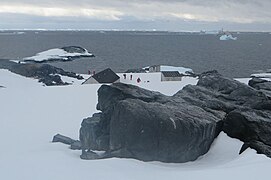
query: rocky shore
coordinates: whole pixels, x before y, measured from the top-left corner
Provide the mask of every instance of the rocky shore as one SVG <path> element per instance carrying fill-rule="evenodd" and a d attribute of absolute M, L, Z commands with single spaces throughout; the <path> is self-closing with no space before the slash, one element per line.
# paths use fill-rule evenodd
<path fill-rule="evenodd" d="M 97 109 L 102 113 L 96 113 L 92 117 L 84 119 L 80 131 L 80 139 L 82 151 L 81 159 L 95 159 L 112 157 L 133 158 L 145 161 L 182 162 L 193 161 L 208 151 L 212 143 L 218 134 L 223 131 L 231 137 L 239 139 L 245 143 L 239 153 L 242 153 L 246 148 L 250 147 L 261 153 L 271 157 L 271 103 L 270 82 L 263 81 L 254 78 L 250 81 L 248 86 L 235 80 L 224 77 L 214 70 L 200 75 L 199 80 L 197 85 L 189 85 L 184 88 L 171 97 L 159 93 L 146 90 L 135 86 L 120 83 L 109 85 L 103 85 L 98 91 L 98 100 Z M 102 155 L 94 153 L 93 150 L 106 151 Z"/>
<path fill-rule="evenodd" d="M 69 77 L 78 79 L 79 80 L 83 79 L 83 77 L 72 72 L 68 72 L 63 70 L 63 69 L 52 66 L 48 64 L 34 63 L 28 63 L 24 64 L 20 63 L 16 63 L 8 60 L 1 60 L 0 63 L 0 69 L 7 69 L 12 72 L 26 77 L 31 77 L 37 79 L 41 82 L 45 84 L 47 86 L 64 85 L 68 85 L 70 83 L 65 82 L 61 79 L 61 75 Z"/>

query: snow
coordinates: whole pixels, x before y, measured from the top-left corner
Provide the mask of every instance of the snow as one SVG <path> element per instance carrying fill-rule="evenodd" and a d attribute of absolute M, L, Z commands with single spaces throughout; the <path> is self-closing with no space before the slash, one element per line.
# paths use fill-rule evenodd
<path fill-rule="evenodd" d="M 144 179 L 149 180 L 154 179 L 161 180 L 168 179 L 172 180 L 187 179 L 193 180 L 204 179 L 212 180 L 245 179 L 249 180 L 260 179 L 266 179 L 270 176 L 271 160 L 263 155 L 258 155 L 254 150 L 249 149 L 240 155 L 238 153 L 243 143 L 238 140 L 230 138 L 222 132 L 214 142 L 209 152 L 195 161 L 181 164 L 169 164 L 158 162 L 143 162 L 131 159 L 110 158 L 112 159 L 86 161 L 79 158 L 81 151 L 71 151 L 65 144 L 50 142 L 55 134 L 60 133 L 75 139 L 78 139 L 80 124 L 83 118 L 90 116 L 96 111 L 97 95 L 97 91 L 100 85 L 91 84 L 80 86 L 77 85 L 56 87 L 45 87 L 36 80 L 19 76 L 12 73 L 6 70 L 0 70 L 0 84 L 7 88 L 0 88 L 0 107 L 1 111 L 0 130 L 1 143 L 0 154 L 0 179 L 15 180 L 21 179 L 34 180 L 75 180 L 104 179 L 133 180 Z M 177 82 L 166 83 L 162 82 L 158 83 L 157 75 L 148 74 L 145 76 L 141 76 L 143 82 L 138 84 L 159 91 L 163 91 L 167 94 L 171 94 L 178 91 L 185 83 Z M 186 79 L 186 82 L 190 82 L 196 83 L 191 79 Z M 135 80 L 130 81 L 126 80 L 133 84 L 136 84 Z M 151 81 L 148 83 L 143 83 L 147 80 Z"/>
<path fill-rule="evenodd" d="M 192 84 L 193 85 L 197 84 L 198 80 L 197 78 L 196 78 L 185 76 L 182 79 L 182 81 L 161 81 L 161 72 L 156 72 L 152 73 L 117 73 L 120 78 L 120 82 L 128 84 L 136 85 L 146 89 L 154 91 L 158 91 L 166 95 L 173 95 L 181 89 L 188 84 Z M 137 82 L 137 78 L 140 78 L 140 83 Z M 124 79 L 124 74 L 126 74 L 126 79 Z M 132 80 L 129 79 L 132 74 Z"/>
<path fill-rule="evenodd" d="M 71 53 L 67 52 L 63 49 L 58 48 L 54 48 L 46 51 L 41 52 L 35 55 L 36 56 L 28 57 L 24 58 L 24 60 L 44 61 L 47 60 L 56 59 L 69 60 L 68 56 L 69 57 L 84 56 L 89 56 L 93 55 L 86 50 L 85 53 Z"/>

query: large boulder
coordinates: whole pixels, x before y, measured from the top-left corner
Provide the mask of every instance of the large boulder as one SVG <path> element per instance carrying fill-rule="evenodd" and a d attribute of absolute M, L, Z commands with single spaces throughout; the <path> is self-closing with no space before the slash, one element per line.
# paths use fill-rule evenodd
<path fill-rule="evenodd" d="M 259 78 L 255 77 L 253 77 L 249 82 L 248 84 L 250 84 L 248 85 L 258 90 L 266 90 L 271 91 L 271 82 L 264 79 Z"/>
<path fill-rule="evenodd" d="M 191 104 L 185 103 L 185 99 L 177 101 L 175 97 L 169 97 L 156 92 L 149 91 L 135 86 L 118 83 L 110 86 L 104 85 L 98 90 L 98 102 L 97 109 L 102 111 L 102 114 L 96 114 L 91 118 L 85 119 L 80 130 L 80 139 L 84 150 L 104 150 L 108 152 L 113 156 L 120 157 L 134 158 L 146 161 L 179 162 L 185 162 L 194 160 L 208 151 L 210 146 L 220 130 L 220 123 L 221 119 L 199 107 Z"/>
<path fill-rule="evenodd" d="M 82 145 L 84 159 L 95 157 L 91 150 L 102 150 L 107 152 L 97 158 L 112 157 L 121 157 L 134 158 L 146 161 L 179 162 L 185 162 L 194 160 L 207 152 L 216 136 L 222 130 L 232 137 L 237 138 L 245 142 L 244 148 L 247 146 L 255 149 L 260 153 L 270 154 L 271 144 L 270 138 L 271 132 L 271 98 L 267 92 L 260 91 L 237 81 L 224 77 L 215 71 L 212 71 L 201 74 L 197 85 L 188 85 L 171 97 L 159 93 L 146 90 L 135 86 L 118 83 L 110 85 L 103 85 L 98 91 L 98 99 L 97 110 L 103 111 L 102 112 L 84 120 L 80 132 L 80 138 Z M 90 152 L 89 156 L 86 152 Z"/>

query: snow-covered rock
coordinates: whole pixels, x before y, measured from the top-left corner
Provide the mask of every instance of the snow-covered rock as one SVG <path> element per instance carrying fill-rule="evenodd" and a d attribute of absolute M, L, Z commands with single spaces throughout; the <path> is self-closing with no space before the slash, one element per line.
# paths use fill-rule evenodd
<path fill-rule="evenodd" d="M 85 49 L 81 47 L 73 46 L 68 46 L 66 47 L 60 48 L 56 48 L 45 51 L 39 53 L 34 56 L 24 58 L 23 61 L 26 62 L 30 61 L 33 62 L 38 62 L 43 63 L 41 62 L 56 61 L 68 61 L 72 60 L 76 58 L 85 57 L 94 57 L 94 55 L 90 53 Z"/>

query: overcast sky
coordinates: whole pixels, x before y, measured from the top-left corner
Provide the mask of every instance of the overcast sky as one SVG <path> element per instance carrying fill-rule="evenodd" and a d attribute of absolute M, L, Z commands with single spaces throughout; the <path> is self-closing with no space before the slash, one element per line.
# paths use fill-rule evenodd
<path fill-rule="evenodd" d="M 0 29 L 96 29 L 113 29 L 130 30 L 134 29 L 141 30 L 150 30 L 155 29 L 159 30 L 182 31 L 215 30 L 223 28 L 228 30 L 249 31 L 271 31 L 271 0 L 126 0 L 35 0 L 0 0 Z"/>

